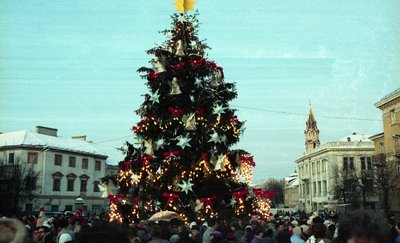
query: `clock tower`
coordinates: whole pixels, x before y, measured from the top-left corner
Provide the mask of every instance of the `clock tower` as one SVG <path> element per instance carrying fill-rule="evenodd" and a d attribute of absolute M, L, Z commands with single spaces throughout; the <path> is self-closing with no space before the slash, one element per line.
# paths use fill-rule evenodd
<path fill-rule="evenodd" d="M 308 119 L 306 123 L 306 128 L 304 131 L 306 141 L 305 142 L 306 151 L 308 152 L 312 150 L 320 145 L 319 136 L 319 130 L 317 126 L 317 123 L 314 117 L 313 110 L 312 112 L 311 104 L 309 108 Z"/>

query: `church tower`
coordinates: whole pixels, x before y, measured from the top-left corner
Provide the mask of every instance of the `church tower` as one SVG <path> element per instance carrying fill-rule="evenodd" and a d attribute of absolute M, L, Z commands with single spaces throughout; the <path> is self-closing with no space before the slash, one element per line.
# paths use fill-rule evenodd
<path fill-rule="evenodd" d="M 306 150 L 307 152 L 312 150 L 320 145 L 319 136 L 319 129 L 318 129 L 316 120 L 315 120 L 313 112 L 310 104 L 309 110 L 308 119 L 306 123 L 306 128 L 304 132 L 306 140 L 305 143 Z"/>

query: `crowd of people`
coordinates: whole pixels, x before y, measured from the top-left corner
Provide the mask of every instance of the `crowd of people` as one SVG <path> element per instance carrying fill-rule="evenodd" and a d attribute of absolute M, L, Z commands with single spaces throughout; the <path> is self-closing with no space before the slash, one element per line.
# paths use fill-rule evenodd
<path fill-rule="evenodd" d="M 371 210 L 357 210 L 345 213 L 340 216 L 333 212 L 326 211 L 318 213 L 309 214 L 298 212 L 292 214 L 286 213 L 278 213 L 266 221 L 253 219 L 248 222 L 237 219 L 225 223 L 214 219 L 203 222 L 192 222 L 188 224 L 177 219 L 154 222 L 143 220 L 136 224 L 127 225 L 108 222 L 95 216 L 84 217 L 79 209 L 71 217 L 61 214 L 48 219 L 42 211 L 37 217 L 7 218 L 0 218 L 0 243 L 10 242 L 21 243 L 29 242 L 64 243 L 68 242 L 81 243 L 100 243 L 104 242 L 131 243 L 184 243 L 188 242 L 199 243 L 331 243 L 350 243 L 357 242 L 368 243 L 400 243 L 400 223 L 396 221 L 394 217 L 385 218 L 380 214 Z"/>

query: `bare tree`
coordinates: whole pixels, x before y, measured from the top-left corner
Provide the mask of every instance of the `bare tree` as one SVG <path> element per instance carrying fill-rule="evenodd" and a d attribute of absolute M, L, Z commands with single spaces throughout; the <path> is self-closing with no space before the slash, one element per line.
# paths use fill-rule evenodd
<path fill-rule="evenodd" d="M 399 176 L 394 168 L 392 168 L 390 163 L 386 159 L 386 155 L 382 153 L 375 155 L 372 158 L 374 165 L 375 169 L 374 178 L 374 182 L 379 196 L 379 200 L 382 207 L 386 215 L 388 215 L 390 211 L 390 207 L 389 196 L 390 194 L 395 192 L 398 184 Z"/>
<path fill-rule="evenodd" d="M 279 204 L 283 204 L 284 202 L 284 180 L 273 179 L 271 178 L 262 185 L 262 188 L 265 190 L 271 190 L 276 192 L 275 196 L 271 199 L 271 201 L 274 205 Z"/>
<path fill-rule="evenodd" d="M 3 214 L 16 214 L 19 210 L 19 205 L 22 200 L 32 200 L 34 197 L 34 192 L 38 187 L 38 183 L 40 172 L 36 172 L 31 164 L 24 163 L 23 161 L 21 164 L 19 159 L 16 159 L 16 163 L 11 164 L 7 164 L 1 163 L 0 168 L 0 208 Z"/>
<path fill-rule="evenodd" d="M 354 170 L 346 169 L 340 169 L 336 165 L 333 169 L 334 179 L 334 186 L 331 192 L 334 199 L 341 203 L 346 204 L 351 203 L 353 207 L 359 207 L 360 201 L 359 203 L 360 188 L 359 179 L 356 172 Z"/>

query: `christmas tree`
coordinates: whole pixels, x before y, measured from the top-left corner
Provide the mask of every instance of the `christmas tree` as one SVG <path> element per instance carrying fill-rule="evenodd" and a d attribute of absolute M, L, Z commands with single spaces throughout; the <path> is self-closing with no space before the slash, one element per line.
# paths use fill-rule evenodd
<path fill-rule="evenodd" d="M 148 218 L 155 213 L 161 211 L 174 211 L 185 221 L 193 220 L 202 221 L 211 218 L 221 218 L 228 219 L 234 217 L 248 218 L 254 216 L 264 219 L 269 216 L 269 192 L 258 188 L 249 189 L 252 176 L 252 169 L 255 165 L 253 158 L 248 152 L 238 149 L 234 150 L 230 148 L 239 141 L 239 137 L 243 131 L 244 122 L 240 121 L 235 114 L 235 110 L 230 108 L 228 103 L 237 96 L 234 83 L 225 82 L 223 69 L 214 62 L 207 59 L 205 52 L 208 48 L 206 43 L 198 39 L 198 11 L 191 15 L 186 14 L 187 6 L 179 6 L 180 1 L 176 1 L 177 7 L 183 11 L 172 15 L 172 28 L 161 32 L 167 36 L 167 42 L 146 52 L 154 57 L 151 61 L 152 67 L 143 67 L 138 70 L 149 88 L 149 93 L 145 95 L 144 102 L 136 112 L 141 119 L 132 129 L 140 147 L 128 144 L 127 155 L 124 161 L 119 163 L 119 172 L 116 182 L 118 189 L 117 196 L 110 193 L 110 221 L 133 222 Z M 103 183 L 103 190 L 110 190 Z"/>

